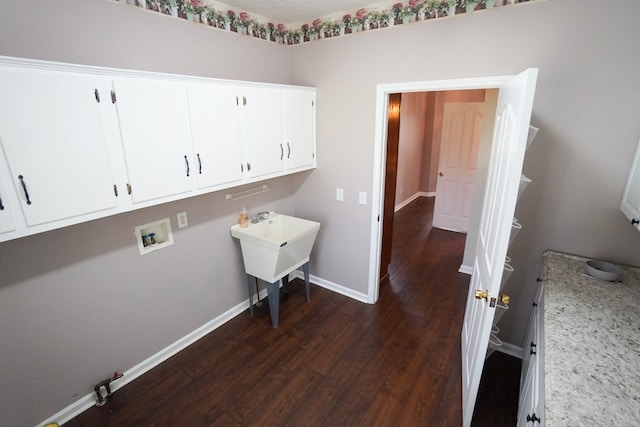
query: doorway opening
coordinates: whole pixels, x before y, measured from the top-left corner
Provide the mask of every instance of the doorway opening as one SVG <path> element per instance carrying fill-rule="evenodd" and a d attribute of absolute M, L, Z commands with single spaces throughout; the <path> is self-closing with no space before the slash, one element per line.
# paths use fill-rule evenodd
<path fill-rule="evenodd" d="M 483 180 L 482 172 L 486 166 L 491 144 L 498 90 L 494 89 L 473 89 L 424 92 L 410 92 L 389 94 L 386 157 L 385 163 L 384 206 L 381 249 L 380 280 L 384 281 L 388 276 L 395 231 L 394 220 L 398 211 L 421 197 L 432 206 L 433 227 L 466 234 L 471 220 L 471 207 L 481 203 L 481 191 L 474 193 L 474 182 Z M 467 273 L 464 261 L 459 271 Z"/>
<path fill-rule="evenodd" d="M 374 303 L 378 300 L 381 275 L 382 256 L 383 226 L 385 219 L 391 215 L 385 202 L 386 186 L 392 186 L 386 182 L 387 170 L 387 155 L 388 131 L 394 131 L 393 117 L 400 117 L 400 96 L 405 93 L 417 93 L 421 92 L 436 93 L 447 91 L 458 91 L 496 89 L 496 94 L 500 87 L 508 80 L 509 76 L 475 78 L 382 84 L 377 86 L 376 97 L 376 119 L 374 157 L 374 170 L 372 198 L 372 226 L 371 235 L 368 289 L 368 303 Z M 476 239 L 478 225 L 470 224 L 467 238 L 468 242 Z M 481 202 L 483 190 L 482 185 L 475 185 L 474 194 L 479 193 Z M 464 261 L 460 271 L 469 273 L 464 267 Z M 473 248 L 469 248 L 469 252 L 473 252 Z M 465 256 L 468 251 L 465 246 Z M 390 260 L 390 248 L 388 255 Z M 399 130 L 399 119 L 397 125 Z"/>

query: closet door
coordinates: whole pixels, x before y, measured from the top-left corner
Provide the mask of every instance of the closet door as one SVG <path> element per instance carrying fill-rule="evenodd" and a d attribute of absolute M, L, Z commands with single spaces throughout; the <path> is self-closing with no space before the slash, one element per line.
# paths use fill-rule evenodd
<path fill-rule="evenodd" d="M 134 78 L 118 78 L 113 81 L 115 101 L 133 204 L 172 197 L 189 192 L 193 189 L 193 175 L 198 168 L 192 154 L 185 83 L 152 79 Z"/>
<path fill-rule="evenodd" d="M 107 95 L 99 90 L 100 80 L 97 76 L 62 72 L 8 67 L 0 69 L 0 140 L 5 153 L 15 191 L 20 195 L 21 205 L 27 225 L 31 226 L 116 208 L 117 202 L 100 109 Z"/>

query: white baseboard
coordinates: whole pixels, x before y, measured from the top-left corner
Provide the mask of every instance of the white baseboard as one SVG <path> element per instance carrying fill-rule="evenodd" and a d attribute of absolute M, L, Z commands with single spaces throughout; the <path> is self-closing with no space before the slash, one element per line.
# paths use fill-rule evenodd
<path fill-rule="evenodd" d="M 473 267 L 471 266 L 461 265 L 458 271 L 458 272 L 463 273 L 468 275 L 472 275 L 473 271 Z"/>
<path fill-rule="evenodd" d="M 419 197 L 434 197 L 436 193 L 418 192 L 412 196 L 394 207 L 394 212 L 397 212 L 412 202 Z"/>
<path fill-rule="evenodd" d="M 368 295 L 358 292 L 352 290 L 343 286 L 318 277 L 311 274 L 309 280 L 312 283 L 329 290 L 348 297 L 353 299 L 364 303 L 368 303 Z M 296 269 L 294 277 L 304 280 L 304 276 L 302 271 Z"/>
<path fill-rule="evenodd" d="M 177 353 L 200 339 L 217 328 L 248 309 L 248 299 L 247 299 L 178 340 L 153 355 L 140 363 L 124 372 L 122 378 L 114 382 L 110 385 L 111 391 L 115 392 L 161 363 L 165 361 Z M 44 426 L 50 423 L 64 424 L 96 404 L 95 393 L 92 392 L 80 398 L 68 406 L 39 424 L 37 426 Z M 266 290 L 263 289 L 260 293 L 261 298 L 266 298 Z"/>
<path fill-rule="evenodd" d="M 515 357 L 519 359 L 522 359 L 522 351 L 523 351 L 522 347 L 517 346 L 503 341 L 501 346 L 499 347 L 495 347 L 495 350 L 511 356 Z"/>

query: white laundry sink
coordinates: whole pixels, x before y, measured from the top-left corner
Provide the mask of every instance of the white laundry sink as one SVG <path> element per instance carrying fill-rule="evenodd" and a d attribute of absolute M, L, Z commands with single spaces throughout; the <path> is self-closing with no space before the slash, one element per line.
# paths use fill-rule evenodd
<path fill-rule="evenodd" d="M 237 224 L 231 227 L 232 236 L 240 240 L 243 259 L 246 273 L 269 283 L 275 283 L 284 276 L 307 263 L 319 229 L 320 223 L 291 216 L 270 212 L 269 218 L 257 223 L 250 223 L 248 227 L 244 228 Z"/>

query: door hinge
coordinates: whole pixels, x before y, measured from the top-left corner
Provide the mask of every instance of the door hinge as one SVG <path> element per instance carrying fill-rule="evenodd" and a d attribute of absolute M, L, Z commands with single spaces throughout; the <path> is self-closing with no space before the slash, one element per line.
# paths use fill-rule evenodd
<path fill-rule="evenodd" d="M 95 98 L 98 103 L 100 103 L 100 97 L 98 89 L 96 88 L 94 91 Z"/>
<path fill-rule="evenodd" d="M 111 90 L 111 99 L 113 104 L 117 103 L 116 102 L 116 94 L 114 90 Z"/>
<path fill-rule="evenodd" d="M 312 107 L 316 106 L 315 105 L 315 101 L 312 100 L 311 103 Z"/>
<path fill-rule="evenodd" d="M 132 193 L 132 188 L 130 184 L 128 182 L 127 185 L 127 191 L 130 196 Z"/>
<path fill-rule="evenodd" d="M 114 184 L 113 187 L 114 193 L 116 198 L 117 196 L 118 198 L 118 194 L 117 185 Z"/>

